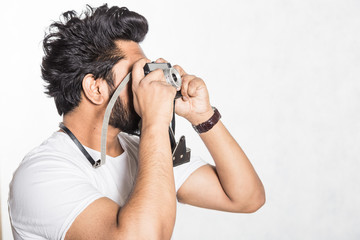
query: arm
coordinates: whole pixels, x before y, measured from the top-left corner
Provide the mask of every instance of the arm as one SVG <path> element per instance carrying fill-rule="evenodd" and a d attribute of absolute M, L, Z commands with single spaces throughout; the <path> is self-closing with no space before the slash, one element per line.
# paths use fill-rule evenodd
<path fill-rule="evenodd" d="M 213 157 L 216 167 L 208 165 L 204 166 L 193 173 L 178 191 L 178 198 L 180 202 L 202 207 L 225 211 L 248 213 L 256 211 L 264 204 L 265 198 L 264 188 L 252 165 L 240 147 L 232 137 L 221 122 L 218 122 L 209 132 L 200 134 L 202 139 Z"/>
<path fill-rule="evenodd" d="M 153 126 L 148 128 L 143 128 L 140 144 L 138 176 L 136 180 L 136 185 L 129 201 L 119 212 L 118 221 L 121 232 L 128 236 L 133 236 L 134 232 L 140 234 L 135 237 L 143 237 L 158 239 L 170 239 L 175 221 L 175 214 L 176 204 L 174 182 L 171 157 L 171 152 L 168 137 L 168 129 L 162 126 L 158 127 Z M 142 236 L 142 232 L 146 234 Z"/>
<path fill-rule="evenodd" d="M 76 219 L 70 228 L 65 239 L 170 239 L 175 221 L 176 205 L 176 197 L 172 165 L 171 151 L 168 133 L 168 127 L 171 120 L 173 101 L 176 91 L 173 87 L 162 83 L 165 80 L 162 71 L 155 71 L 144 77 L 142 68 L 147 60 L 143 59 L 134 64 L 133 70 L 133 83 L 134 103 L 135 109 L 142 118 L 142 131 L 139 149 L 139 164 L 138 173 L 133 191 L 127 203 L 121 208 L 111 200 L 107 198 L 102 198 L 97 200 L 87 207 Z"/>
<path fill-rule="evenodd" d="M 199 134 L 208 149 L 214 160 L 216 167 L 208 165 L 200 168 L 191 175 L 179 190 L 177 194 L 179 201 L 201 207 L 234 212 L 253 212 L 260 208 L 265 202 L 265 193 L 262 183 L 249 160 L 241 148 L 222 123 L 220 120 L 212 129 L 205 133 Z M 193 126 L 208 120 L 212 116 L 213 112 L 209 102 L 208 93 L 204 82 L 200 79 L 194 76 L 188 75 L 178 66 L 176 66 L 183 79 L 182 94 L 184 99 L 178 99 L 176 107 L 177 113 L 190 121 Z"/>

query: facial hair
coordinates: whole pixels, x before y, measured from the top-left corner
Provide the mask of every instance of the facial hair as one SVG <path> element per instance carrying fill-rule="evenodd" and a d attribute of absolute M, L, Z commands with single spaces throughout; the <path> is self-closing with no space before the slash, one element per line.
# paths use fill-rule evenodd
<path fill-rule="evenodd" d="M 139 129 L 139 123 L 141 119 L 139 115 L 136 112 L 134 108 L 133 101 L 133 96 L 131 88 L 127 87 L 126 89 L 128 92 L 129 100 L 127 105 L 122 101 L 120 97 L 118 97 L 111 112 L 109 121 L 109 125 L 119 129 L 120 130 L 129 134 L 135 135 L 139 135 L 140 130 Z M 115 89 L 111 89 L 112 92 L 111 97 L 115 90 Z"/>

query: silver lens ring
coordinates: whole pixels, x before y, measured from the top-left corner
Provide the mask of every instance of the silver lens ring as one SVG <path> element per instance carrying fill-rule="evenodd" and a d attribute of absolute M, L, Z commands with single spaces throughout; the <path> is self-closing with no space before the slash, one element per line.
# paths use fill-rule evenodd
<path fill-rule="evenodd" d="M 181 87 L 182 82 L 181 77 L 178 71 L 174 68 L 167 68 L 163 70 L 167 83 L 171 84 L 173 86 L 179 90 Z"/>

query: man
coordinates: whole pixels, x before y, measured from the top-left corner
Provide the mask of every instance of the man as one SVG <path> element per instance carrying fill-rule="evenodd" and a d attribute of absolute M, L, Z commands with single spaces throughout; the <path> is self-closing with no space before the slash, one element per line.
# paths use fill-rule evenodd
<path fill-rule="evenodd" d="M 173 114 L 176 89 L 167 83 L 162 70 L 155 70 L 145 76 L 143 66 L 149 62 L 139 45 L 148 31 L 147 20 L 140 15 L 126 9 L 104 5 L 96 9 L 90 8 L 80 17 L 74 12 L 63 13 L 64 21 L 52 24 L 50 32 L 44 39 L 44 56 L 42 66 L 42 75 L 47 84 L 47 94 L 53 97 L 59 114 L 63 116 L 63 127 L 26 156 L 15 173 L 10 186 L 9 211 L 15 239 L 171 239 L 176 213 L 176 200 L 196 206 L 224 211 L 250 213 L 259 209 L 265 202 L 264 188 L 249 160 L 224 126 L 217 111 L 210 106 L 208 92 L 204 81 L 193 75 L 188 74 L 179 66 L 174 66 L 182 77 L 181 98 L 176 99 L 175 112 L 186 119 L 200 132 L 200 136 L 213 157 L 216 166 L 212 166 L 197 158 L 192 158 L 190 162 L 173 168 L 172 156 L 168 130 Z M 107 138 L 107 163 L 95 169 L 89 162 L 86 153 L 94 160 L 99 159 L 102 122 L 106 107 L 116 88 L 131 71 L 131 80 L 120 94 L 111 115 Z M 137 129 L 141 118 L 141 138 L 132 135 Z M 72 138 L 76 138 L 81 143 L 75 144 Z M 159 58 L 156 62 L 165 63 L 164 59 Z"/>

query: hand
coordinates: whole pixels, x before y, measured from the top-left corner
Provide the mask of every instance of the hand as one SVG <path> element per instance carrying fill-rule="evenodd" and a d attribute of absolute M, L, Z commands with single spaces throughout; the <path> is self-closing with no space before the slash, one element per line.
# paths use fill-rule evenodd
<path fill-rule="evenodd" d="M 182 97 L 176 100 L 175 105 L 175 110 L 176 114 L 185 118 L 193 125 L 197 125 L 210 119 L 214 112 L 210 104 L 208 91 L 205 84 L 203 80 L 193 75 L 188 75 L 180 66 L 176 65 L 172 67 L 174 67 L 179 73 L 181 75 L 182 81 L 181 91 Z M 162 58 L 156 60 L 157 63 L 167 63 L 167 61 Z"/>
<path fill-rule="evenodd" d="M 193 125 L 197 125 L 208 120 L 212 116 L 214 112 L 210 104 L 208 91 L 205 84 L 203 80 L 193 75 L 188 75 L 180 66 L 176 65 L 173 67 L 177 69 L 180 74 L 182 79 L 182 83 L 181 90 L 182 97 L 176 100 L 175 108 L 175 112 L 179 115 L 187 119 Z"/>
<path fill-rule="evenodd" d="M 166 80 L 162 69 L 158 69 L 144 76 L 144 72 L 143 68 L 145 64 L 150 62 L 150 60 L 143 58 L 138 61 L 133 65 L 132 76 L 132 87 L 134 102 L 134 107 L 136 111 L 142 119 L 142 125 L 149 126 L 156 124 L 159 124 L 168 127 L 172 118 L 173 108 L 173 103 L 176 93 L 176 89 L 172 86 L 166 83 Z"/>

